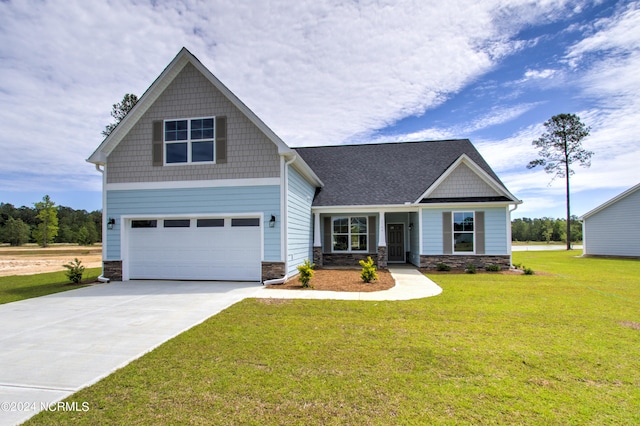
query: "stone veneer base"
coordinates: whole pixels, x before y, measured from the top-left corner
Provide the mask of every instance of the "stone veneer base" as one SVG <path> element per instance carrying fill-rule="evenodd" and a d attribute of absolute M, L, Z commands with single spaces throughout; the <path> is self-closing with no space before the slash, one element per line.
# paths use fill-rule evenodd
<path fill-rule="evenodd" d="M 279 279 L 285 276 L 285 262 L 262 262 L 262 282 L 269 280 L 274 279 Z"/>
<path fill-rule="evenodd" d="M 104 260 L 103 263 L 103 276 L 113 281 L 122 281 L 122 260 L 108 261 Z"/>
<path fill-rule="evenodd" d="M 511 266 L 511 260 L 509 255 L 420 255 L 420 268 L 436 269 L 438 263 L 442 263 L 449 266 L 453 269 L 463 269 L 470 263 L 479 268 L 483 268 L 487 265 L 492 264 L 497 264 L 503 269 L 509 269 Z"/>

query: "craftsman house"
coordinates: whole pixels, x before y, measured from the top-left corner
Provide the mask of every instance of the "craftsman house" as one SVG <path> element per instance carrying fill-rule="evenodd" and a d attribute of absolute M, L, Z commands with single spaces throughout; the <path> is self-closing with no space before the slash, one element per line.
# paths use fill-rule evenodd
<path fill-rule="evenodd" d="M 468 139 L 459 140 L 290 148 L 186 49 L 182 49 L 127 115 L 88 159 L 103 174 L 103 276 L 116 280 L 145 279 L 263 281 L 297 273 L 296 267 L 309 258 L 319 266 L 356 265 L 358 260 L 371 255 L 382 269 L 391 263 L 407 263 L 431 269 L 441 262 L 454 266 L 498 264 L 507 269 L 511 262 L 510 213 L 521 201 L 510 193 Z"/>

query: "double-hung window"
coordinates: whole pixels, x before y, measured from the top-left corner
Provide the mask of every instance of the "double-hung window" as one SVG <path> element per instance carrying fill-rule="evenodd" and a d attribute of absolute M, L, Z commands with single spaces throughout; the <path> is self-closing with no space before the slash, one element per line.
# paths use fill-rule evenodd
<path fill-rule="evenodd" d="M 332 249 L 334 252 L 355 251 L 363 252 L 367 251 L 368 243 L 368 236 L 367 231 L 368 229 L 367 216 L 361 217 L 338 217 L 332 218 Z"/>
<path fill-rule="evenodd" d="M 474 239 L 475 235 L 474 226 L 474 212 L 453 212 L 453 252 L 456 253 L 474 252 Z"/>
<path fill-rule="evenodd" d="M 204 162 L 214 163 L 215 159 L 215 121 L 213 117 L 206 118 L 171 120 L 164 121 L 165 164 L 203 163 Z"/>

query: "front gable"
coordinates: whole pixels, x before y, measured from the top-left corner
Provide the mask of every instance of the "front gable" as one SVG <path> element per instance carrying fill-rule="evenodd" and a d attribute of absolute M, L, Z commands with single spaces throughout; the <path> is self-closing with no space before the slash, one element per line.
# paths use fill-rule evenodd
<path fill-rule="evenodd" d="M 499 182 L 494 179 L 474 162 L 467 155 L 463 154 L 415 201 L 418 203 L 428 203 L 484 201 L 484 202 L 499 201 L 518 202 L 518 200 Z"/>
<path fill-rule="evenodd" d="M 280 169 L 280 160 L 277 146 L 236 106 L 191 63 L 187 63 L 119 142 L 107 155 L 107 183 L 144 182 L 228 179 L 247 179 L 279 177 Z M 223 117 L 226 124 L 226 140 L 224 144 L 219 140 L 215 141 L 215 161 L 202 163 L 167 164 L 163 159 L 167 146 L 163 139 L 163 122 L 170 120 L 190 121 L 190 119 L 209 117 L 216 120 L 216 136 L 221 133 L 220 122 Z M 154 142 L 160 154 L 160 161 L 154 161 L 153 150 Z M 225 147 L 226 160 L 221 162 L 221 147 Z M 159 131 L 153 129 L 154 123 L 159 124 Z"/>

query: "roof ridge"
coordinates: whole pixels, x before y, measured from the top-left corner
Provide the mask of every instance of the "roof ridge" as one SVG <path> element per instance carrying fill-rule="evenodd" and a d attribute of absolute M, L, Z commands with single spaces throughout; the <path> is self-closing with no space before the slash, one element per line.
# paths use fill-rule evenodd
<path fill-rule="evenodd" d="M 322 148 L 347 147 L 374 146 L 402 145 L 413 144 L 431 143 L 454 142 L 467 142 L 471 143 L 470 139 L 466 138 L 458 138 L 456 139 L 428 140 L 416 141 L 404 141 L 382 142 L 366 143 L 340 144 L 329 145 L 307 146 L 301 146 L 295 147 L 291 146 L 292 149 L 299 149 Z"/>

